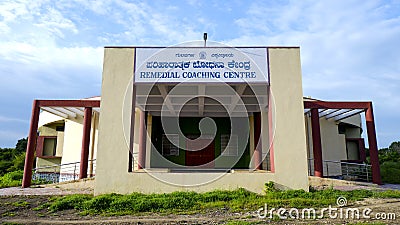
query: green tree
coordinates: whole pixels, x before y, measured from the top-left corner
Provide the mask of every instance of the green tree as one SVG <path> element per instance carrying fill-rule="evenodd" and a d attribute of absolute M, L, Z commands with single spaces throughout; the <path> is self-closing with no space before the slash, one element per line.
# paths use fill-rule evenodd
<path fill-rule="evenodd" d="M 379 150 L 379 160 L 381 168 L 381 173 L 382 181 L 386 183 L 400 183 L 400 177 L 398 176 L 400 172 L 400 141 L 396 141 L 398 142 L 392 142 L 388 148 L 384 148 Z"/>
<path fill-rule="evenodd" d="M 15 148 L 0 148 L 0 176 L 4 175 L 5 173 L 24 169 L 25 154 L 27 143 L 27 138 L 24 138 L 19 140 L 18 141 Z"/>

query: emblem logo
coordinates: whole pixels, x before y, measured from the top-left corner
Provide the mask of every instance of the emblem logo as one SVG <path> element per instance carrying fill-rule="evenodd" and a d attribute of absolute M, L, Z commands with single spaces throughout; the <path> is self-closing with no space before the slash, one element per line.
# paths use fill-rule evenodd
<path fill-rule="evenodd" d="M 202 59 L 206 59 L 207 55 L 206 52 L 203 51 L 199 53 L 199 58 Z"/>

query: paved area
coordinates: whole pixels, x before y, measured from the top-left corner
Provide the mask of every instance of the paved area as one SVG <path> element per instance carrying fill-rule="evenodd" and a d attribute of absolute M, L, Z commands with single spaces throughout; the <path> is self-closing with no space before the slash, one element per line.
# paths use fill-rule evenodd
<path fill-rule="evenodd" d="M 386 184 L 379 186 L 380 188 L 389 189 L 400 190 L 400 184 Z"/>
<path fill-rule="evenodd" d="M 93 190 L 91 189 L 67 189 L 52 187 L 37 187 L 29 188 L 13 187 L 9 187 L 11 188 L 6 188 L 0 189 L 0 196 L 5 196 L 26 195 L 60 195 L 79 194 L 93 194 Z"/>

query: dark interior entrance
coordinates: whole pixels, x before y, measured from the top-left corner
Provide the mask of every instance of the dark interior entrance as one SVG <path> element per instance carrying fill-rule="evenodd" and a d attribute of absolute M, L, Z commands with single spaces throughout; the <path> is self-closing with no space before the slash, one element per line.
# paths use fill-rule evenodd
<path fill-rule="evenodd" d="M 204 148 L 200 150 L 192 150 L 195 149 L 199 149 L 198 145 L 199 146 L 203 146 L 210 142 L 210 139 L 198 139 L 194 142 L 190 142 L 190 141 L 186 143 L 186 147 L 188 150 L 186 151 L 185 164 L 187 166 L 200 166 L 206 168 L 214 168 L 214 163 L 213 161 L 215 157 L 215 141 L 213 140 L 212 139 L 211 143 Z M 193 140 L 194 139 L 198 137 L 198 135 L 188 135 L 188 138 Z"/>

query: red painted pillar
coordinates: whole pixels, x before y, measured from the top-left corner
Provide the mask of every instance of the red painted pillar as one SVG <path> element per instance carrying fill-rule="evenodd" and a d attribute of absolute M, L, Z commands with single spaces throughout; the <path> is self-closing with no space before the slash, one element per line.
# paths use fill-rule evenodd
<path fill-rule="evenodd" d="M 88 160 L 89 155 L 90 135 L 91 128 L 92 112 L 92 108 L 90 107 L 85 107 L 84 113 L 83 126 L 83 131 L 82 144 L 81 155 L 80 168 L 79 179 L 87 178 Z"/>
<path fill-rule="evenodd" d="M 135 122 L 135 118 L 136 100 L 136 88 L 135 83 L 133 83 L 132 92 L 132 100 L 131 105 L 132 103 L 131 110 L 131 118 L 130 137 L 129 149 L 128 162 L 128 172 L 133 172 L 133 158 L 134 140 Z"/>
<path fill-rule="evenodd" d="M 25 160 L 24 171 L 22 183 L 22 187 L 25 188 L 30 186 L 31 184 L 32 176 L 32 172 L 34 157 L 35 150 L 36 146 L 37 132 L 39 119 L 40 109 L 40 104 L 39 100 L 34 100 L 33 103 L 31 116 L 30 127 L 29 133 Z"/>
<path fill-rule="evenodd" d="M 261 113 L 257 112 L 258 113 L 254 113 L 254 139 L 255 149 L 253 155 L 254 153 L 254 163 L 255 169 L 260 170 L 262 169 L 262 147 L 261 128 Z"/>
<path fill-rule="evenodd" d="M 380 169 L 377 144 L 375 128 L 373 111 L 372 104 L 371 102 L 365 113 L 366 119 L 366 124 L 368 139 L 370 155 L 371 166 L 372 168 L 372 179 L 373 183 L 378 184 L 382 184 L 381 180 Z"/>
<path fill-rule="evenodd" d="M 138 162 L 138 169 L 142 169 L 145 168 L 146 147 L 146 138 L 147 134 L 146 129 L 146 123 L 145 125 L 146 119 L 146 115 L 145 111 L 140 111 L 140 115 L 139 120 L 140 120 L 139 125 L 140 125 L 139 130 L 139 143 Z"/>
<path fill-rule="evenodd" d="M 312 133 L 313 147 L 314 167 L 314 176 L 321 177 L 323 177 L 323 173 L 322 152 L 322 148 L 320 131 L 319 114 L 318 110 L 317 108 L 313 108 L 312 107 L 311 112 Z"/>

